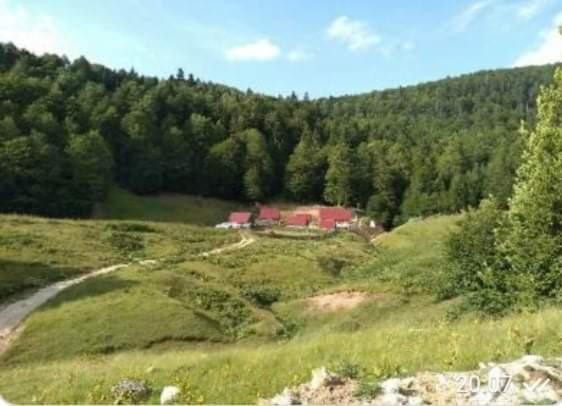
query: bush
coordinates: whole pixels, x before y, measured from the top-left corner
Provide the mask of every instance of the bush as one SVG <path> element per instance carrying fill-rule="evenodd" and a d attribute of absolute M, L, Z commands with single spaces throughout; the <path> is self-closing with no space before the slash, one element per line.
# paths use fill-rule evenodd
<path fill-rule="evenodd" d="M 129 254 L 134 253 L 140 251 L 144 249 L 144 245 L 142 240 L 139 236 L 132 234 L 120 232 L 112 232 L 109 241 L 112 247 L 116 248 L 116 249 L 124 254 Z"/>
<path fill-rule="evenodd" d="M 533 292 L 534 280 L 525 274 L 515 272 L 498 248 L 503 240 L 506 214 L 493 199 L 483 200 L 478 210 L 470 210 L 460 222 L 458 231 L 451 234 L 447 243 L 447 255 L 450 266 L 450 271 L 446 282 L 439 291 L 439 296 L 442 300 L 464 294 L 464 302 L 449 314 L 454 317 L 463 311 L 474 309 L 488 315 L 500 315 L 511 309 L 532 307 L 537 301 Z"/>
<path fill-rule="evenodd" d="M 346 261 L 338 258 L 328 257 L 322 257 L 318 259 L 319 266 L 320 264 L 321 269 L 327 272 L 333 276 L 336 277 L 340 276 L 342 269 L 347 265 Z"/>
<path fill-rule="evenodd" d="M 151 233 L 156 233 L 157 230 L 147 225 L 138 223 L 120 223 L 116 224 L 110 224 L 107 228 L 114 231 L 123 232 L 128 232 Z"/>
<path fill-rule="evenodd" d="M 260 307 L 268 307 L 279 300 L 281 293 L 279 289 L 264 287 L 249 287 L 242 290 L 243 296 L 250 300 Z"/>

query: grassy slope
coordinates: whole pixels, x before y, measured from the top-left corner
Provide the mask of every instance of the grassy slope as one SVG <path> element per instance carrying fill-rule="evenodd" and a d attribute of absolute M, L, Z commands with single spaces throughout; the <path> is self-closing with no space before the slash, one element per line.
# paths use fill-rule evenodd
<path fill-rule="evenodd" d="M 170 194 L 155 196 L 138 196 L 114 186 L 105 202 L 97 206 L 93 218 L 101 219 L 134 220 L 169 222 L 182 222 L 197 225 L 212 226 L 226 220 L 231 211 L 239 210 L 244 207 L 239 203 L 210 198 L 204 198 L 192 196 Z"/>
<path fill-rule="evenodd" d="M 89 221 L 55 220 L 33 217 L 0 215 L 0 303 L 22 294 L 25 290 L 32 290 L 53 282 L 75 276 L 102 267 L 130 261 L 139 258 L 177 257 L 205 251 L 239 239 L 237 235 L 210 229 L 177 224 Z"/>
<path fill-rule="evenodd" d="M 562 312 L 554 308 L 531 314 L 516 315 L 497 321 L 479 321 L 468 317 L 455 322 L 446 322 L 447 303 L 436 303 L 428 296 L 429 286 L 417 289 L 394 275 L 438 281 L 443 263 L 441 251 L 443 238 L 456 219 L 448 217 L 408 224 L 381 239 L 382 249 L 377 259 L 366 265 L 356 267 L 369 256 L 360 243 L 341 237 L 311 243 L 303 249 L 301 243 L 261 240 L 249 249 L 209 261 L 189 261 L 164 267 L 159 270 L 131 269 L 119 276 L 127 280 L 142 279 L 143 283 L 123 288 L 132 291 L 112 297 L 114 292 L 106 292 L 83 301 L 71 300 L 80 295 L 80 291 L 93 292 L 85 284 L 64 294 L 48 307 L 30 318 L 23 336 L 0 366 L 0 393 L 14 402 L 109 402 L 108 393 L 112 384 L 125 377 L 145 379 L 155 390 L 151 401 L 157 401 L 159 387 L 177 382 L 185 386 L 186 402 L 234 403 L 253 403 L 259 396 L 269 396 L 287 386 L 307 379 L 311 369 L 344 361 L 357 362 L 376 375 L 389 375 L 425 369 L 462 369 L 474 367 L 478 361 L 509 358 L 521 355 L 527 341 L 535 339 L 534 352 L 546 355 L 559 354 L 562 349 L 562 337 L 557 327 L 562 323 Z M 148 295 L 133 301 L 148 300 L 157 303 L 171 298 L 161 293 L 160 273 L 172 273 L 176 277 L 194 274 L 236 294 L 245 282 L 255 279 L 266 285 L 286 289 L 285 301 L 273 306 L 277 317 L 294 319 L 297 335 L 287 342 L 244 342 L 218 346 L 158 347 L 106 355 L 69 356 L 118 339 L 142 347 L 144 337 L 126 332 L 140 318 L 156 324 L 148 330 L 172 329 L 167 325 L 175 323 L 164 314 L 162 325 L 157 319 L 159 310 L 151 306 L 142 307 L 135 317 L 135 309 L 124 306 L 129 296 Z M 332 290 L 345 287 L 360 287 L 378 292 L 377 299 L 366 303 L 351 311 L 320 315 L 309 310 L 301 298 L 315 290 Z M 343 248 L 350 262 L 336 278 L 320 266 L 327 262 L 318 259 Z M 78 317 L 75 312 L 91 316 L 75 319 L 72 341 L 62 337 L 69 331 L 54 323 L 56 316 L 64 324 L 63 317 Z M 105 309 L 125 309 L 111 317 L 92 314 L 103 303 L 94 301 L 107 301 Z M 262 322 L 275 322 L 248 304 Z M 173 283 L 180 287 L 179 298 L 190 295 L 186 285 Z M 94 324 L 81 333 L 78 322 Z M 102 331 L 112 337 L 95 336 L 95 331 Z M 58 337 L 63 340 L 61 345 L 51 344 Z M 274 260 L 268 261 L 265 252 L 270 252 Z M 217 309 L 210 309 L 208 314 L 216 316 Z M 281 266 L 283 255 L 288 262 Z M 271 263 L 271 272 L 264 272 Z M 218 331 L 224 332 L 220 323 Z"/>

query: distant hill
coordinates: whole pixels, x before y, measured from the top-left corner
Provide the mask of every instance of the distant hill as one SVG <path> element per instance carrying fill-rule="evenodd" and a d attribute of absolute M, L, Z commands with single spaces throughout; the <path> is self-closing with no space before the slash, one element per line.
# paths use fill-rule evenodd
<path fill-rule="evenodd" d="M 95 203 L 104 201 L 113 183 L 138 194 L 181 193 L 248 201 L 263 200 L 279 194 L 296 201 L 320 201 L 366 207 L 369 213 L 389 227 L 414 216 L 453 212 L 478 203 L 482 197 L 493 193 L 504 203 L 510 194 L 514 170 L 518 167 L 521 141 L 517 130 L 522 120 L 533 125 L 538 88 L 551 80 L 555 66 L 548 66 L 486 71 L 414 86 L 350 96 L 300 100 L 295 96 L 271 97 L 203 81 L 181 71 L 165 80 L 144 76 L 134 71 L 112 70 L 80 58 L 73 61 L 54 55 L 37 56 L 9 44 L 0 44 L 0 179 L 0 212 L 36 213 L 51 216 L 90 216 Z"/>

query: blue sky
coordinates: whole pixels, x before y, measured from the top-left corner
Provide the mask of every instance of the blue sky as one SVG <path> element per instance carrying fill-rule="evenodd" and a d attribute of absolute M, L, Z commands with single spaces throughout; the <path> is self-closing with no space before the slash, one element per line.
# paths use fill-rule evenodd
<path fill-rule="evenodd" d="M 562 0 L 396 0 L 392 1 L 296 0 L 159 0 L 0 0 L 0 41 L 11 41 L 36 53 L 49 52 L 65 53 L 72 58 L 82 55 L 93 61 L 117 68 L 134 68 L 141 73 L 166 77 L 181 67 L 203 79 L 274 95 L 295 91 L 301 95 L 307 90 L 312 97 L 357 93 L 437 79 L 482 69 L 548 63 L 562 60 L 562 42 L 555 29 L 562 22 Z"/>

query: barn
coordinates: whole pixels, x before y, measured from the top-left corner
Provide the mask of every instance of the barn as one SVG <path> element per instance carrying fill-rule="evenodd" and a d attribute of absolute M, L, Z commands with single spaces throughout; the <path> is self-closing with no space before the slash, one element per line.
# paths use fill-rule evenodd
<path fill-rule="evenodd" d="M 288 218 L 286 222 L 287 227 L 298 228 L 304 228 L 308 227 L 313 217 L 309 214 L 303 213 L 296 213 Z"/>
<path fill-rule="evenodd" d="M 323 208 L 319 209 L 319 217 L 320 219 L 319 224 L 320 228 L 325 229 L 327 227 L 331 227 L 331 224 L 334 224 L 334 228 L 350 228 L 351 224 L 353 220 L 353 213 L 352 211 L 342 207 L 330 207 L 328 208 Z"/>
<path fill-rule="evenodd" d="M 262 206 L 259 211 L 258 217 L 256 223 L 261 226 L 270 226 L 278 224 L 281 218 L 281 213 L 279 209 L 270 207 Z"/>
<path fill-rule="evenodd" d="M 327 218 L 323 219 L 321 219 L 319 223 L 319 228 L 325 231 L 335 231 L 336 227 L 336 223 L 333 219 Z"/>

